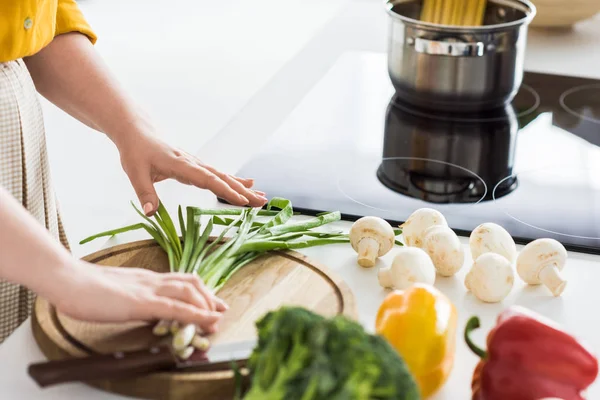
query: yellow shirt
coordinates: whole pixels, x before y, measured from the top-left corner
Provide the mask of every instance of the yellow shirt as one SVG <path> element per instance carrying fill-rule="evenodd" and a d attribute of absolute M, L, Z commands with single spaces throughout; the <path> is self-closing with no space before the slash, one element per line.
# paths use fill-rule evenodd
<path fill-rule="evenodd" d="M 35 54 L 51 42 L 55 36 L 70 32 L 80 32 L 86 35 L 94 45 L 97 38 L 82 14 L 75 0 L 0 0 L 0 62 L 7 62 Z"/>

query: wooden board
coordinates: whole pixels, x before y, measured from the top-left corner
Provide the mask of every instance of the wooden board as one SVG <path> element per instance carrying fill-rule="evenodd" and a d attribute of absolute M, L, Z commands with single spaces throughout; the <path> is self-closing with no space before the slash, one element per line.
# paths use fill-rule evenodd
<path fill-rule="evenodd" d="M 230 306 L 221 323 L 219 332 L 209 338 L 214 343 L 251 339 L 256 336 L 255 321 L 267 312 L 283 305 L 300 305 L 326 316 L 342 314 L 354 319 L 357 315 L 354 297 L 348 287 L 341 278 L 297 252 L 273 252 L 256 260 L 236 273 L 218 293 Z M 100 324 L 77 321 L 58 313 L 54 307 L 42 298 L 37 298 L 31 321 L 35 339 L 44 354 L 51 360 L 148 348 L 159 339 L 151 334 L 152 324 L 142 323 L 116 324 Z M 92 386 L 123 395 L 147 399 L 173 400 L 198 398 L 209 399 L 231 399 L 233 395 L 233 373 L 229 371 L 201 372 L 168 372 L 152 374 L 134 379 L 94 382 L 87 382 Z M 127 267 L 141 267 L 161 272 L 168 271 L 168 260 L 161 248 L 151 239 L 117 246 L 91 254 L 83 259 L 94 264 Z"/>

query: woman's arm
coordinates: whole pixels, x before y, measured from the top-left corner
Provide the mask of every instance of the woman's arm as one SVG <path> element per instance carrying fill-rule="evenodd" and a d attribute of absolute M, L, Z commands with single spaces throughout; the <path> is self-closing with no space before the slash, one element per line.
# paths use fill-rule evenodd
<path fill-rule="evenodd" d="M 64 313 L 78 319 L 102 322 L 119 322 L 133 320 L 148 320 L 165 319 L 197 324 L 213 332 L 227 306 L 220 300 L 212 295 L 197 277 L 191 274 L 161 274 L 139 269 L 100 267 L 76 259 L 49 234 L 10 194 L 0 186 L 0 278 L 25 286 L 57 306 Z"/>
<path fill-rule="evenodd" d="M 267 200 L 263 193 L 251 190 L 253 181 L 230 176 L 204 164 L 194 156 L 173 148 L 158 139 L 150 121 L 124 92 L 102 61 L 87 37 L 79 33 L 68 33 L 56 37 L 45 49 L 25 60 L 38 91 L 56 105 L 92 128 L 104 133 L 113 141 L 119 150 L 122 164 L 147 214 L 155 213 L 158 205 L 158 200 L 153 183 L 173 177 L 183 183 L 207 189 L 235 205 L 263 206 Z"/>

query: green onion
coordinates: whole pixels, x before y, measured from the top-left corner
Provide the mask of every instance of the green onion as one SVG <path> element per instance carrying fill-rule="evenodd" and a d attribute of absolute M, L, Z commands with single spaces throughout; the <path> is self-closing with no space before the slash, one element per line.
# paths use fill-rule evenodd
<path fill-rule="evenodd" d="M 160 244 L 163 249 L 167 252 L 170 245 L 165 235 L 160 227 L 153 221 L 137 208 L 133 202 L 130 203 L 134 209 L 145 221 L 149 223 L 151 228 L 153 228 L 152 232 L 154 232 L 161 238 L 159 242 L 153 234 L 150 235 Z"/>
<path fill-rule="evenodd" d="M 160 223 L 167 236 L 168 236 L 173 246 L 175 254 L 179 259 L 182 255 L 182 249 L 181 242 L 177 233 L 175 227 L 171 218 L 161 201 L 159 201 L 159 204 L 156 216 L 157 221 Z"/>
<path fill-rule="evenodd" d="M 277 235 L 283 233 L 304 231 L 310 229 L 324 225 L 333 222 L 341 220 L 341 215 L 338 211 L 325 214 L 321 215 L 306 221 L 302 221 L 300 222 L 283 225 L 279 225 L 268 229 L 271 235 Z"/>
<path fill-rule="evenodd" d="M 239 253 L 248 252 L 263 252 L 275 250 L 282 250 L 299 249 L 324 245 L 343 243 L 349 243 L 349 239 L 344 237 L 336 238 L 315 239 L 291 242 L 277 241 L 266 241 L 262 240 L 258 241 L 249 241 L 243 244 L 239 250 Z"/>
<path fill-rule="evenodd" d="M 198 237 L 197 241 L 194 246 L 194 250 L 190 259 L 186 272 L 195 272 L 200 263 L 202 259 L 200 256 L 208 240 L 213 228 L 213 218 L 211 218 L 208 223 L 202 235 Z"/>
<path fill-rule="evenodd" d="M 98 233 L 94 235 L 88 237 L 80 241 L 79 244 L 82 245 L 92 241 L 99 238 L 104 237 L 113 236 L 118 234 L 136 230 L 143 229 L 146 225 L 142 223 L 137 223 L 135 224 L 111 230 Z"/>
<path fill-rule="evenodd" d="M 223 218 L 219 216 L 213 216 L 214 224 L 219 225 L 230 225 L 234 220 L 230 218 Z M 254 221 L 252 227 L 255 228 L 259 228 L 261 227 L 265 224 L 257 221 Z M 237 227 L 241 225 L 241 221 L 238 221 L 235 226 Z"/>
<path fill-rule="evenodd" d="M 178 207 L 178 217 L 180 226 L 181 236 L 184 237 L 186 236 L 185 226 L 184 221 L 181 204 Z"/>
<path fill-rule="evenodd" d="M 291 202 L 290 200 L 279 198 L 272 198 L 267 205 L 267 209 L 270 210 L 275 207 L 281 210 L 267 223 L 262 226 L 259 232 L 262 232 L 276 226 L 285 224 L 293 215 L 293 210 Z"/>
<path fill-rule="evenodd" d="M 314 217 L 300 221 L 290 222 L 291 217 L 295 214 L 290 200 L 282 198 L 272 198 L 264 209 L 250 208 L 206 209 L 191 206 L 185 207 L 185 217 L 181 204 L 176 211 L 181 233 L 180 239 L 173 221 L 161 201 L 153 220 L 146 216 L 131 202 L 136 212 L 143 218 L 144 222 L 97 234 L 84 239 L 79 243 L 83 244 L 100 237 L 111 236 L 129 231 L 143 229 L 156 241 L 167 254 L 171 271 L 197 274 L 211 290 L 218 291 L 236 272 L 262 255 L 270 251 L 298 249 L 335 244 L 349 243 L 349 235 L 339 231 L 320 231 L 316 229 L 341 219 L 341 215 L 338 211 L 319 213 Z M 225 226 L 215 239 L 210 240 L 215 225 Z M 201 221 L 202 215 L 210 217 L 203 231 Z M 397 236 L 403 233 L 401 229 L 396 228 L 393 233 Z M 396 240 L 396 245 L 403 245 L 400 241 Z M 256 220 L 267 216 L 266 220 Z"/>
<path fill-rule="evenodd" d="M 191 207 L 196 215 L 208 215 L 221 216 L 225 215 L 230 216 L 239 216 L 244 212 L 245 208 L 239 209 L 204 209 L 196 207 Z M 260 210 L 258 215 L 263 216 L 274 216 L 279 212 L 268 210 Z"/>
<path fill-rule="evenodd" d="M 188 207 L 187 212 L 187 231 L 184 237 L 184 247 L 182 256 L 179 265 L 178 272 L 186 272 L 189 264 L 192 253 L 194 249 L 194 245 L 199 231 L 201 227 L 200 220 L 200 216 L 196 216 Z"/>

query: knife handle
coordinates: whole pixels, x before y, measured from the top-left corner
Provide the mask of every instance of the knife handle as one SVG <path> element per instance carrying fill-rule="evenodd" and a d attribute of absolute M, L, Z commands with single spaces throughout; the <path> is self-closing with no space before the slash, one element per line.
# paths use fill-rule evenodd
<path fill-rule="evenodd" d="M 104 355 L 95 355 L 87 357 L 53 361 L 31 364 L 28 369 L 29 375 L 42 387 L 68 382 L 81 381 L 105 380 L 124 378 L 155 372 L 165 369 L 176 367 L 176 360 L 167 345 L 131 352 L 120 352 Z"/>

